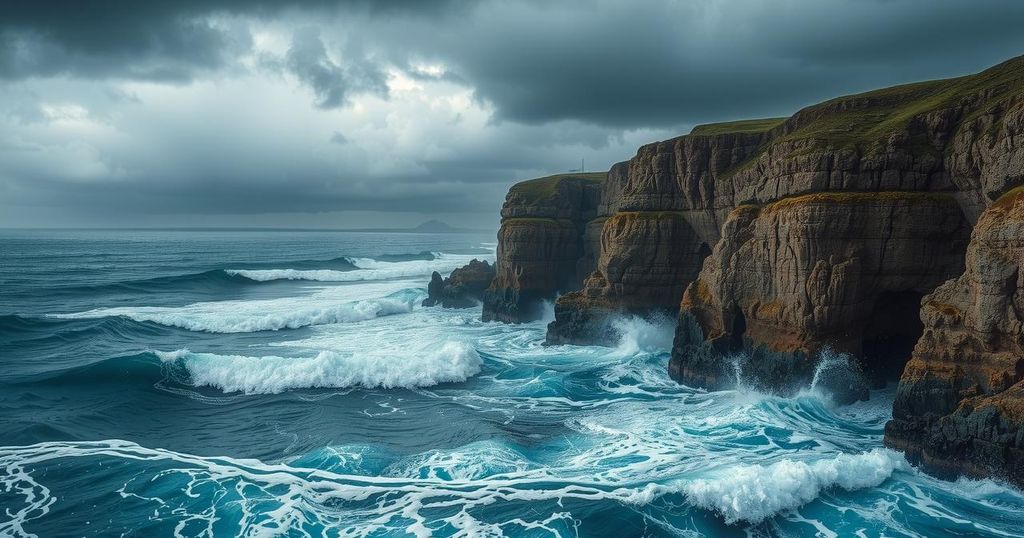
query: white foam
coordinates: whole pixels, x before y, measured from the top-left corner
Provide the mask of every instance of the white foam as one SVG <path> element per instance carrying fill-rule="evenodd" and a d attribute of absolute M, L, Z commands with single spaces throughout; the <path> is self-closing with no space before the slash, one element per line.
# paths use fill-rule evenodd
<path fill-rule="evenodd" d="M 886 449 L 875 449 L 861 454 L 840 454 L 834 458 L 811 462 L 784 460 L 766 466 L 746 465 L 726 469 L 718 476 L 694 481 L 683 487 L 687 498 L 695 505 L 721 513 L 727 523 L 731 524 L 741 520 L 756 524 L 777 513 L 797 508 L 817 498 L 823 491 L 837 487 L 849 491 L 878 486 L 897 470 L 907 466 L 902 454 Z"/>
<path fill-rule="evenodd" d="M 157 350 L 151 350 L 151 352 L 157 356 L 162 362 L 173 362 L 188 355 L 191 352 L 186 348 L 168 352 Z"/>
<path fill-rule="evenodd" d="M 262 282 L 277 280 L 301 280 L 327 282 L 351 282 L 375 280 L 385 280 L 429 275 L 435 270 L 445 275 L 481 256 L 435 253 L 434 260 L 414 260 L 391 262 L 380 261 L 369 258 L 348 258 L 358 269 L 345 271 L 333 270 L 311 270 L 281 269 L 259 270 L 231 269 L 224 270 L 228 274 Z"/>
<path fill-rule="evenodd" d="M 369 388 L 425 387 L 447 382 L 462 382 L 480 372 L 482 361 L 475 349 L 463 342 L 449 341 L 434 350 L 418 352 L 403 356 L 369 350 L 355 354 L 343 354 L 323 350 L 314 357 L 290 358 L 275 356 L 258 357 L 201 353 L 191 353 L 186 350 L 158 354 L 161 358 L 172 357 L 186 368 L 194 385 L 217 387 L 226 392 L 242 392 L 248 394 L 277 394 L 291 389 L 308 388 L 344 388 L 358 386 Z"/>
<path fill-rule="evenodd" d="M 649 353 L 668 352 L 672 350 L 675 328 L 675 322 L 668 318 L 659 317 L 651 319 L 635 317 L 617 319 L 613 323 L 613 328 L 619 333 L 620 338 L 617 350 L 621 356 L 631 356 L 643 352 Z"/>
<path fill-rule="evenodd" d="M 364 296 L 385 291 L 377 286 L 370 290 L 337 289 L 327 293 L 263 300 L 238 300 L 194 303 L 180 307 L 119 307 L 95 309 L 77 313 L 52 315 L 64 319 L 85 319 L 120 316 L 140 322 L 150 322 L 194 331 L 218 333 L 240 333 L 298 328 L 308 326 L 361 321 L 381 316 L 410 312 L 422 298 L 422 291 L 412 289 L 394 292 L 390 296 L 349 300 L 343 295 Z"/>

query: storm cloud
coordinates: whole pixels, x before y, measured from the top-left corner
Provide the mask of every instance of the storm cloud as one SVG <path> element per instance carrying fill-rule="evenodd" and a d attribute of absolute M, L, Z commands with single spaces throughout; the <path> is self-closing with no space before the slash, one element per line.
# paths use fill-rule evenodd
<path fill-rule="evenodd" d="M 474 225 L 492 225 L 506 187 L 515 180 L 574 168 L 582 157 L 595 170 L 631 156 L 639 144 L 684 133 L 696 123 L 784 115 L 822 99 L 898 83 L 968 74 L 1024 52 L 1024 2 L 1009 0 L 784 0 L 501 2 L 195 0 L 193 1 L 14 2 L 0 13 L 0 226 L 209 224 L 346 226 L 414 223 L 434 215 Z"/>

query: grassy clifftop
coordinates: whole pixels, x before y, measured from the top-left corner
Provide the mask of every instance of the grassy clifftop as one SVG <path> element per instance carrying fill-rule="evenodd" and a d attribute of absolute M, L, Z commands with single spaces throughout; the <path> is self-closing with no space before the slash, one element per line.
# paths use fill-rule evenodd
<path fill-rule="evenodd" d="M 1009 100 L 1024 97 L 1024 55 L 1000 64 L 975 75 L 896 86 L 833 99 L 800 111 L 788 121 L 788 132 L 779 140 L 795 140 L 810 139 L 821 144 L 842 147 L 859 147 L 865 149 L 884 142 L 891 134 L 905 129 L 914 119 L 930 112 L 954 108 L 964 108 L 968 112 L 958 119 L 962 122 L 992 111 Z"/>
<path fill-rule="evenodd" d="M 527 202 L 534 202 L 554 195 L 560 182 L 567 180 L 579 180 L 597 183 L 603 182 L 607 176 L 607 172 L 596 172 L 594 173 L 574 173 L 558 174 L 519 182 L 511 187 L 509 194 L 517 196 Z"/>
<path fill-rule="evenodd" d="M 690 136 L 713 136 L 733 133 L 740 134 L 757 133 L 766 132 L 777 126 L 782 124 L 787 118 L 771 118 L 726 122 L 698 125 L 691 130 Z"/>

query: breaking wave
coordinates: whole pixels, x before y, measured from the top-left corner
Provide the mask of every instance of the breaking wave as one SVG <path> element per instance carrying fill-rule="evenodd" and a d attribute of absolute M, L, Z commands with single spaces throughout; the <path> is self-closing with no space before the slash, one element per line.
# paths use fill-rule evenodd
<path fill-rule="evenodd" d="M 291 389 L 314 388 L 404 388 L 427 387 L 444 383 L 463 382 L 481 371 L 482 360 L 473 347 L 463 342 L 449 341 L 431 351 L 410 356 L 399 356 L 383 353 L 343 354 L 324 350 L 313 357 L 289 358 L 274 356 L 259 357 L 205 353 L 192 353 L 184 349 L 171 352 L 154 352 L 163 361 L 180 365 L 187 371 L 191 384 L 199 386 L 210 386 L 226 392 L 240 392 L 248 394 L 277 394 Z"/>
<path fill-rule="evenodd" d="M 119 316 L 139 322 L 147 322 L 199 332 L 222 333 L 244 333 L 298 328 L 308 326 L 362 321 L 378 317 L 409 312 L 426 294 L 420 289 L 405 289 L 384 297 L 339 302 L 336 298 L 330 305 L 318 299 L 297 298 L 245 301 L 224 301 L 196 303 L 180 307 L 123 307 L 103 308 L 68 314 L 55 314 L 50 317 L 62 319 L 87 319 Z"/>
<path fill-rule="evenodd" d="M 429 275 L 434 271 L 446 274 L 466 264 L 477 256 L 436 253 L 430 258 L 393 258 L 401 261 L 384 261 L 372 258 L 349 258 L 355 269 L 342 271 L 327 269 L 299 269 L 289 268 L 260 270 L 242 269 L 226 269 L 226 274 L 260 282 L 279 280 L 301 280 L 325 282 L 351 282 L 395 279 Z"/>
<path fill-rule="evenodd" d="M 811 462 L 784 460 L 768 465 L 746 465 L 724 469 L 718 477 L 699 479 L 682 488 L 688 499 L 698 506 L 719 512 L 728 524 L 744 521 L 756 524 L 778 513 L 799 507 L 815 499 L 824 491 L 835 488 L 851 491 L 877 486 L 890 477 L 894 471 L 907 467 L 903 455 L 887 449 L 876 449 L 860 454 L 840 454 L 834 458 Z"/>

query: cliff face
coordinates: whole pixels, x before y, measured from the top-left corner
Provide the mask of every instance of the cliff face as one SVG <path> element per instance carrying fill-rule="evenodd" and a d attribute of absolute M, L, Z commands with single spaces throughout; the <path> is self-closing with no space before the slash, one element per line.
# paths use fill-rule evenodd
<path fill-rule="evenodd" d="M 691 385 L 720 389 L 740 381 L 769 391 L 790 392 L 807 385 L 813 377 L 842 401 L 865 397 L 869 386 L 903 375 L 885 442 L 938 471 L 1004 476 L 1024 485 L 1024 362 L 1021 254 L 1024 237 L 1024 175 L 1024 56 L 971 76 L 906 85 L 836 99 L 804 109 L 787 119 L 759 120 L 699 126 L 689 135 L 641 147 L 631 161 L 614 166 L 601 186 L 549 188 L 539 201 L 527 202 L 512 191 L 506 204 L 498 254 L 498 272 L 485 303 L 484 319 L 532 320 L 525 306 L 561 293 L 547 337 L 548 343 L 611 344 L 616 338 L 611 321 L 621 314 L 679 313 L 669 371 L 674 378 Z M 825 348 L 848 354 L 852 362 L 839 369 L 822 361 Z"/>
<path fill-rule="evenodd" d="M 590 264 L 581 260 L 588 251 L 585 239 L 588 223 L 596 217 L 601 183 L 607 174 L 561 175 L 521 182 L 510 189 L 502 210 L 502 223 L 499 230 L 495 276 L 483 297 L 483 319 L 516 323 L 538 319 L 542 314 L 542 301 L 553 300 L 558 292 L 578 288 L 582 278 L 580 271 L 590 271 Z"/>
<path fill-rule="evenodd" d="M 547 343 L 612 344 L 619 338 L 610 322 L 619 315 L 628 314 L 645 316 L 660 313 L 674 315 L 678 309 L 678 298 L 684 289 L 696 276 L 703 260 L 718 237 L 718 221 L 731 204 L 731 193 L 716 193 L 720 174 L 749 157 L 768 138 L 767 129 L 780 121 L 742 122 L 739 132 L 695 134 L 643 146 L 634 158 L 613 168 L 602 190 L 600 209 L 603 217 L 596 271 L 585 280 L 583 290 L 560 296 L 555 306 L 555 320 L 548 328 Z"/>
<path fill-rule="evenodd" d="M 921 331 L 918 300 L 941 283 L 962 273 L 969 228 L 992 194 L 1022 181 L 1021 116 L 1024 91 L 1024 61 L 1017 59 L 974 76 L 902 86 L 834 100 L 800 111 L 771 132 L 771 138 L 750 159 L 724 174 L 736 205 L 722 228 L 722 238 L 696 280 L 684 293 L 670 371 L 681 382 L 715 388 L 735 383 L 737 365 L 748 382 L 769 390 L 790 391 L 807 383 L 815 371 L 818 353 L 826 346 L 851 354 L 874 382 L 898 375 Z M 863 387 L 841 393 L 842 400 L 865 395 Z M 747 350 L 738 366 L 732 355 L 741 348 Z"/>
<path fill-rule="evenodd" d="M 896 376 L 902 363 L 890 364 L 890 355 L 902 346 L 907 354 L 916 339 L 915 328 L 920 298 L 951 275 L 961 273 L 969 226 L 953 196 L 945 193 L 909 192 L 868 193 L 828 192 L 789 198 L 763 206 L 747 205 L 734 209 L 725 223 L 723 237 L 682 300 L 682 313 L 696 322 L 700 329 L 695 335 L 688 323 L 680 324 L 670 369 L 675 379 L 690 385 L 719 388 L 735 382 L 735 359 L 730 356 L 741 347 L 759 346 L 775 355 L 771 361 L 746 353 L 747 360 L 739 365 L 748 382 L 772 390 L 792 391 L 809 381 L 815 369 L 817 353 L 825 346 L 861 357 L 863 366 L 876 377 Z"/>
<path fill-rule="evenodd" d="M 963 275 L 940 286 L 924 299 L 921 314 L 925 330 L 901 379 L 893 410 L 893 420 L 886 425 L 885 442 L 888 446 L 905 451 L 910 459 L 944 475 L 998 476 L 1024 485 L 1024 270 L 1024 187 L 1018 187 L 1001 197 L 983 213 L 972 234 Z"/>

